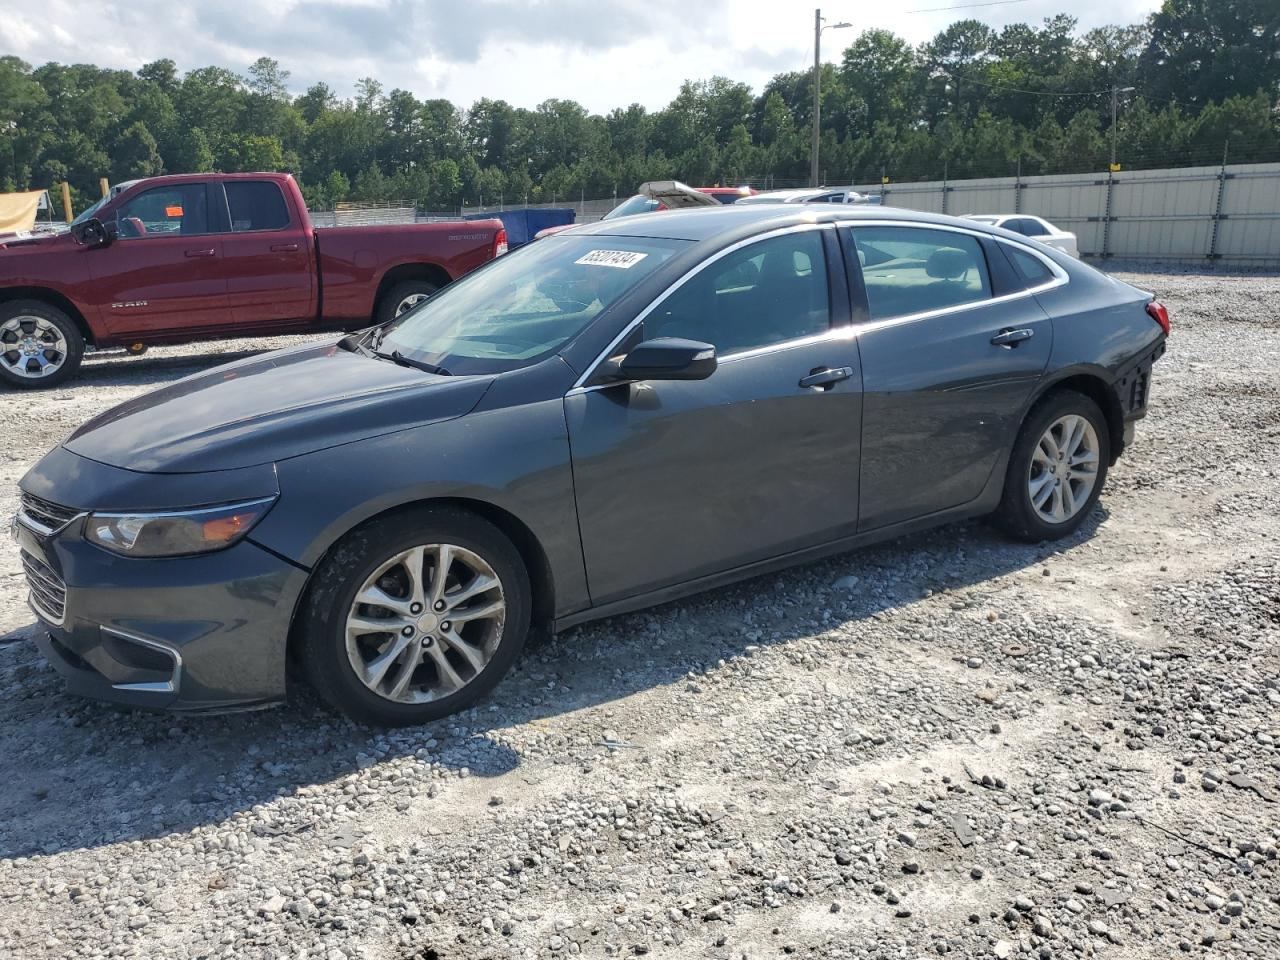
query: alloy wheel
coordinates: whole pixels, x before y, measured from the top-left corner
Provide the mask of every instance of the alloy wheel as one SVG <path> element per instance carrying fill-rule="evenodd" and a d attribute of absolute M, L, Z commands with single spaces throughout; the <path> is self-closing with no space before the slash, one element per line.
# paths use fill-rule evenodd
<path fill-rule="evenodd" d="M 1087 418 L 1074 414 L 1069 414 L 1056 420 L 1045 430 L 1033 451 L 1028 476 L 1028 493 L 1033 507 L 1041 519 L 1050 524 L 1064 523 L 1075 517 L 1088 501 L 1097 482 L 1100 454 L 1099 440 L 1095 429 Z"/>
<path fill-rule="evenodd" d="M 490 662 L 501 640 L 507 613 L 503 585 L 491 565 L 480 555 L 459 545 L 440 543 L 415 546 L 388 558 L 368 577 L 355 596 L 345 623 L 347 656 L 351 666 L 363 684 L 377 695 L 399 703 L 424 703 L 452 695 L 474 680 Z"/>
<path fill-rule="evenodd" d="M 0 366 L 17 377 L 35 380 L 47 377 L 60 370 L 68 358 L 68 346 L 65 336 L 58 326 L 46 318 L 32 315 L 19 315 L 9 319 L 0 326 Z"/>
<path fill-rule="evenodd" d="M 428 299 L 430 295 L 425 293 L 413 293 L 403 298 L 397 306 L 393 316 L 398 317 Z"/>

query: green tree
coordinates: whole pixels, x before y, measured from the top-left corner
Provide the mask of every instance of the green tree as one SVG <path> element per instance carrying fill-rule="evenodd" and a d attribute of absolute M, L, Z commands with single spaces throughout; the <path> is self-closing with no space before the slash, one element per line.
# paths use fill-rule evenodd
<path fill-rule="evenodd" d="M 144 123 L 139 121 L 130 125 L 115 139 L 111 149 L 111 168 L 110 177 L 114 182 L 155 176 L 163 172 L 163 164 L 154 138 Z"/>
<path fill-rule="evenodd" d="M 1177 99 L 1188 103 L 1202 105 L 1238 94 L 1249 94 L 1261 89 L 1274 103 L 1280 88 L 1280 5 L 1274 0 L 1165 0 L 1160 10 L 1150 16 L 1151 40 L 1141 62 L 1151 78 L 1151 95 L 1157 99 Z"/>

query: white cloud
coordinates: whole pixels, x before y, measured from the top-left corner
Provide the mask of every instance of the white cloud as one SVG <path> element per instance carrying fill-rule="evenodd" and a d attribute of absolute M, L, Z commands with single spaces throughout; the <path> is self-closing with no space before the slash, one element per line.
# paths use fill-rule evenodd
<path fill-rule="evenodd" d="M 72 0 L 6 0 L 0 23 L 0 56 L 11 52 L 34 64 L 53 60 L 131 69 L 166 56 L 184 70 L 211 64 L 241 71 L 260 56 L 274 57 L 292 74 L 291 85 L 298 91 L 321 79 L 346 96 L 360 76 L 374 76 L 388 89 L 403 87 L 422 97 L 445 97 L 464 107 L 483 95 L 528 107 L 550 97 L 574 99 L 599 112 L 638 101 L 653 109 L 669 103 L 682 81 L 722 74 L 748 83 L 757 90 L 777 71 L 806 69 L 812 62 L 813 7 L 790 0 L 466 0 L 186 0 L 101 0 L 90 8 Z M 955 19 L 972 16 L 996 27 L 1067 12 L 1080 19 L 1080 28 L 1135 22 L 1159 6 L 1159 0 L 1032 0 L 1004 5 L 915 13 L 910 11 L 946 6 L 948 0 L 908 0 L 895 6 L 833 0 L 824 8 L 828 21 L 850 20 L 856 28 L 824 34 L 824 60 L 835 61 L 859 28 L 889 28 L 914 43 L 924 42 Z"/>

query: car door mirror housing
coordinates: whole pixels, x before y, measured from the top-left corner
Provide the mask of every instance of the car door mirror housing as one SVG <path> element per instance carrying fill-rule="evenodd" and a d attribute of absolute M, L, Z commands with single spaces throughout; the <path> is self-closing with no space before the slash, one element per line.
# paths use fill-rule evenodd
<path fill-rule="evenodd" d="M 616 366 L 615 373 L 618 378 L 632 381 L 641 380 L 702 380 L 710 376 L 718 368 L 715 347 L 707 343 L 679 338 L 657 338 L 639 343 L 626 354 Z"/>
<path fill-rule="evenodd" d="M 115 239 L 118 234 L 114 221 L 105 224 L 97 218 L 91 218 L 74 226 L 71 231 L 76 242 L 91 249 L 110 245 Z"/>

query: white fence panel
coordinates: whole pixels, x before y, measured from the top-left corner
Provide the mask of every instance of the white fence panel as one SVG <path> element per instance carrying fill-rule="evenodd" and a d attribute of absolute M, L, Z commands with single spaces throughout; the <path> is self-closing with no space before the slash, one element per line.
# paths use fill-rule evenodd
<path fill-rule="evenodd" d="M 1135 258 L 1214 259 L 1280 263 L 1280 163 L 1048 176 L 857 186 L 858 191 L 881 196 L 886 205 L 957 215 L 973 213 L 1023 213 L 1037 215 L 1076 233 L 1083 256 Z"/>

